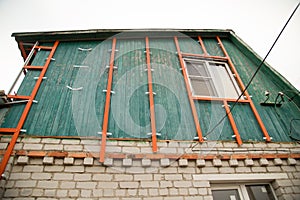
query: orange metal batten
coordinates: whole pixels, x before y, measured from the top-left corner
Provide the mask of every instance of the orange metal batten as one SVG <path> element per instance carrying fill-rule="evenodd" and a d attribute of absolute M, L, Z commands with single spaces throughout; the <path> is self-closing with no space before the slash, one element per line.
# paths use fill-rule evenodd
<path fill-rule="evenodd" d="M 198 57 L 200 58 L 213 59 L 218 60 L 227 61 L 227 58 L 225 57 L 217 56 L 213 56 L 202 54 L 198 54 L 186 53 L 182 52 L 182 54 L 181 52 L 182 56 Z"/>
<path fill-rule="evenodd" d="M 236 125 L 231 112 L 230 111 L 228 104 L 226 100 L 223 100 L 224 107 L 226 111 L 228 118 L 234 134 L 237 142 L 239 146 L 240 145 L 242 144 L 242 141 Z"/>
<path fill-rule="evenodd" d="M 114 61 L 116 46 L 116 38 L 113 38 L 112 43 L 112 47 L 110 60 L 109 65 L 108 79 L 107 86 L 106 99 L 105 104 L 103 121 L 102 128 L 101 146 L 100 151 L 100 157 L 99 161 L 102 163 L 104 162 L 105 158 L 105 153 L 107 134 L 108 124 L 110 107 L 111 93 L 112 84 L 113 74 Z"/>
<path fill-rule="evenodd" d="M 45 46 L 36 46 L 35 49 L 39 49 L 48 50 L 52 50 L 53 47 Z"/>
<path fill-rule="evenodd" d="M 193 96 L 193 99 L 197 100 L 208 101 L 221 101 L 226 100 L 228 102 L 234 102 L 237 100 L 235 99 L 228 99 L 213 97 L 207 97 Z M 247 100 L 241 99 L 239 100 L 238 101 L 238 102 L 243 103 L 248 103 L 251 101 Z"/>
<path fill-rule="evenodd" d="M 56 41 L 50 53 L 44 66 L 44 68 L 41 72 L 39 77 L 31 93 L 29 100 L 26 105 L 18 123 L 16 130 L 13 135 L 4 155 L 1 162 L 0 169 L 0 174 L 2 175 L 5 170 L 7 164 L 15 145 L 19 135 L 21 129 L 26 119 L 29 112 L 34 99 L 42 82 L 42 78 L 43 78 L 47 70 L 52 58 L 59 43 L 59 41 Z"/>
<path fill-rule="evenodd" d="M 145 38 L 146 48 L 146 61 L 147 65 L 148 81 L 148 90 L 149 94 L 150 112 L 151 126 L 152 136 L 152 150 L 153 152 L 157 152 L 157 142 L 156 131 L 155 114 L 154 99 L 153 95 L 152 80 L 151 68 L 150 61 L 149 41 L 149 38 L 147 37 Z"/>
<path fill-rule="evenodd" d="M 199 36 L 198 35 L 198 39 L 201 47 L 204 53 L 204 55 L 206 55 L 207 57 L 208 54 L 203 41 L 201 37 Z"/>
<path fill-rule="evenodd" d="M 30 96 L 14 95 L 7 95 L 7 98 L 20 99 L 26 99 L 24 100 L 29 99 L 30 99 Z"/>
<path fill-rule="evenodd" d="M 197 112 L 195 106 L 188 80 L 187 74 L 186 73 L 185 66 L 183 62 L 182 54 L 181 53 L 180 48 L 177 37 L 175 35 L 174 40 L 178 56 L 180 62 L 180 66 L 181 66 L 184 79 L 189 100 L 192 113 L 196 129 L 200 143 L 204 141 L 202 134 L 201 127 L 200 129 L 200 124 Z"/>
<path fill-rule="evenodd" d="M 16 132 L 16 129 L 14 128 L 0 128 L 0 132 L 7 133 L 12 133 Z"/>
<path fill-rule="evenodd" d="M 271 139 L 260 117 L 256 109 L 254 104 L 249 95 L 247 91 L 245 91 L 245 95 L 246 97 L 249 101 L 250 106 L 255 117 L 265 137 L 267 142 L 270 142 L 271 140 Z M 217 40 L 224 54 L 227 58 L 228 59 L 228 63 L 232 71 L 236 76 L 236 78 L 242 90 L 245 90 L 245 86 L 243 85 L 242 81 L 235 68 L 234 65 L 231 60 L 220 38 L 217 35 Z"/>

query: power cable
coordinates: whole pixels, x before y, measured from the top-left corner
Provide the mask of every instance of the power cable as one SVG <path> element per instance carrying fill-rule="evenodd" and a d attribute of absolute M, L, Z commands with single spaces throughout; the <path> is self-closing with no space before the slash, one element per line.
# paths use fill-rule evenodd
<path fill-rule="evenodd" d="M 236 100 L 231 107 L 230 111 L 224 115 L 216 125 L 209 131 L 207 133 L 205 136 L 207 136 L 211 134 L 223 121 L 232 111 L 238 102 L 239 100 L 244 94 L 248 88 L 259 71 L 262 67 L 265 61 L 271 52 L 273 48 L 282 34 L 288 24 L 294 15 L 294 14 L 297 10 L 300 4 L 300 2 L 299 2 L 283 27 L 275 40 L 272 45 L 268 52 L 264 58 L 259 65 L 257 69 L 253 75 L 252 76 L 250 80 L 242 92 Z"/>

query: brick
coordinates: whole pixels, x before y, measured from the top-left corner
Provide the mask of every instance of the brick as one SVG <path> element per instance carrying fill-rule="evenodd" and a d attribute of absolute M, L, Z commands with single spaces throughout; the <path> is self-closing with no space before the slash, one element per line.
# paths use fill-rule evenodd
<path fill-rule="evenodd" d="M 31 144 L 25 143 L 23 147 L 23 150 L 42 150 L 43 146 L 43 144 Z"/>
<path fill-rule="evenodd" d="M 133 166 L 132 165 L 132 159 L 125 158 L 127 159 L 123 159 L 122 162 L 122 166 L 127 167 Z"/>
<path fill-rule="evenodd" d="M 264 158 L 262 158 L 259 160 L 259 164 L 262 166 L 268 166 L 269 164 L 268 160 Z"/>
<path fill-rule="evenodd" d="M 119 181 L 129 181 L 133 180 L 133 175 L 127 174 L 115 174 L 114 176 L 114 180 Z"/>
<path fill-rule="evenodd" d="M 112 166 L 113 164 L 113 159 L 109 158 L 105 158 L 103 165 L 108 166 Z"/>
<path fill-rule="evenodd" d="M 193 186 L 196 188 L 200 188 L 201 187 L 206 188 L 210 187 L 210 185 L 209 181 L 193 181 Z"/>
<path fill-rule="evenodd" d="M 107 182 L 104 180 L 100 181 L 99 180 L 97 187 L 98 188 L 102 189 L 106 189 L 111 188 L 109 189 L 114 189 L 118 188 L 118 182 Z"/>
<path fill-rule="evenodd" d="M 120 188 L 138 188 L 139 187 L 139 183 L 137 182 L 120 182 L 119 184 Z"/>
<path fill-rule="evenodd" d="M 36 186 L 37 181 L 33 180 L 27 180 L 25 181 L 16 181 L 15 183 L 15 187 L 26 188 L 32 188 Z"/>
<path fill-rule="evenodd" d="M 26 137 L 22 139 L 22 143 L 40 143 L 41 142 L 41 138 L 36 138 Z"/>
<path fill-rule="evenodd" d="M 213 159 L 213 165 L 216 167 L 221 167 L 222 165 L 222 161 L 219 159 Z"/>
<path fill-rule="evenodd" d="M 82 197 L 86 197 L 83 199 L 87 198 L 90 198 L 91 196 L 92 190 L 81 190 L 81 194 L 79 195 Z M 80 199 L 79 198 L 79 200 L 80 200 Z"/>
<path fill-rule="evenodd" d="M 170 165 L 170 160 L 167 158 L 164 158 L 160 159 L 160 164 L 162 167 L 166 167 Z"/>
<path fill-rule="evenodd" d="M 178 189 L 179 195 L 183 195 L 188 196 L 188 189 L 186 188 L 180 188 Z"/>
<path fill-rule="evenodd" d="M 206 164 L 204 159 L 197 159 L 196 162 L 196 166 L 199 167 L 205 167 Z"/>
<path fill-rule="evenodd" d="M 37 187 L 42 188 L 58 188 L 58 181 L 54 181 L 52 180 L 50 181 L 39 181 Z"/>
<path fill-rule="evenodd" d="M 60 181 L 60 188 L 65 189 L 74 189 L 75 187 L 75 182 L 69 181 Z"/>
<path fill-rule="evenodd" d="M 297 163 L 297 161 L 293 158 L 288 158 L 287 161 L 288 165 L 296 165 Z"/>
<path fill-rule="evenodd" d="M 141 187 L 144 188 L 158 188 L 159 186 L 159 182 L 157 181 L 141 181 Z"/>
<path fill-rule="evenodd" d="M 143 167 L 147 167 L 151 166 L 151 160 L 149 159 L 142 159 L 142 162 L 141 160 L 142 164 Z"/>
<path fill-rule="evenodd" d="M 274 188 L 277 189 L 279 187 L 286 187 L 293 186 L 293 182 L 292 184 L 291 180 L 276 180 L 274 183 Z"/>
<path fill-rule="evenodd" d="M 172 181 L 159 181 L 160 185 L 160 188 L 169 188 L 173 187 L 173 185 Z"/>
<path fill-rule="evenodd" d="M 219 169 L 218 171 L 218 168 L 214 167 L 205 167 L 201 169 L 202 173 L 218 173 Z"/>
<path fill-rule="evenodd" d="M 229 166 L 234 167 L 238 167 L 239 164 L 237 159 L 230 159 L 229 162 Z"/>
<path fill-rule="evenodd" d="M 74 177 L 74 181 L 88 181 L 92 180 L 92 175 L 90 174 L 75 174 Z"/>
<path fill-rule="evenodd" d="M 178 163 L 180 167 L 187 167 L 188 165 L 188 160 L 186 159 L 179 159 Z"/>
<path fill-rule="evenodd" d="M 235 168 L 231 167 L 221 167 L 219 170 L 220 173 L 235 173 Z"/>
<path fill-rule="evenodd" d="M 55 196 L 60 197 L 67 197 L 68 195 L 68 190 L 57 190 L 57 195 Z"/>
<path fill-rule="evenodd" d="M 49 172 L 62 172 L 64 170 L 64 166 L 55 165 L 53 166 L 45 166 L 45 167 L 44 171 Z"/>
<path fill-rule="evenodd" d="M 25 179 L 25 180 L 29 179 L 31 174 L 29 173 L 11 173 L 9 179 L 12 180 L 20 180 Z"/>
<path fill-rule="evenodd" d="M 165 180 L 173 180 L 171 181 L 176 180 L 183 180 L 182 174 L 166 174 L 165 176 Z"/>
<path fill-rule="evenodd" d="M 54 162 L 54 157 L 44 157 L 43 160 L 43 164 L 48 165 L 52 165 Z"/>
<path fill-rule="evenodd" d="M 20 195 L 20 196 L 24 196 L 27 197 L 31 195 L 33 191 L 33 189 L 29 189 L 26 188 L 22 189 L 21 188 Z"/>
<path fill-rule="evenodd" d="M 31 178 L 31 179 L 44 180 L 50 180 L 52 178 L 52 174 L 50 173 L 32 173 Z"/>
<path fill-rule="evenodd" d="M 74 175 L 69 173 L 54 173 L 53 178 L 53 180 L 73 180 Z"/>
<path fill-rule="evenodd" d="M 80 144 L 80 140 L 78 139 L 62 139 L 61 142 L 63 144 L 72 144 L 73 145 Z"/>
<path fill-rule="evenodd" d="M 258 172 L 267 172 L 266 168 L 264 167 L 253 167 L 251 168 L 252 172 L 256 173 L 256 172 L 260 173 Z"/>
<path fill-rule="evenodd" d="M 103 190 L 99 189 L 93 189 L 92 192 L 92 196 L 95 197 L 102 197 L 103 195 Z"/>
<path fill-rule="evenodd" d="M 59 144 L 61 140 L 60 139 L 48 138 L 43 138 L 41 141 L 41 143 L 55 144 Z"/>
<path fill-rule="evenodd" d="M 95 160 L 91 157 L 86 157 L 88 158 L 84 158 L 83 164 L 87 166 L 92 166 L 94 161 Z"/>
<path fill-rule="evenodd" d="M 65 168 L 65 172 L 75 172 L 76 174 L 76 172 L 80 173 L 84 172 L 84 166 L 66 166 Z"/>
<path fill-rule="evenodd" d="M 69 157 L 65 157 L 63 163 L 66 165 L 73 165 L 74 163 L 74 158 Z"/>
<path fill-rule="evenodd" d="M 134 174 L 133 177 L 134 180 L 137 181 L 151 181 L 153 179 L 153 175 L 151 174 Z"/>
<path fill-rule="evenodd" d="M 140 148 L 138 147 L 123 147 L 122 149 L 122 153 L 126 153 L 133 154 L 140 153 Z"/>
<path fill-rule="evenodd" d="M 8 143 L 0 143 L 0 149 L 2 150 L 6 150 L 6 149 L 8 145 Z"/>
<path fill-rule="evenodd" d="M 172 154 L 177 153 L 177 148 L 172 148 L 166 147 L 168 148 L 163 147 L 159 149 L 159 152 L 163 154 Z"/>
<path fill-rule="evenodd" d="M 282 165 L 283 163 L 281 159 L 279 158 L 275 158 L 274 161 L 274 165 L 279 166 L 277 165 Z"/>
<path fill-rule="evenodd" d="M 27 156 L 19 156 L 17 160 L 17 164 L 23 165 L 28 164 L 29 160 L 29 157 Z"/>
<path fill-rule="evenodd" d="M 44 194 L 45 196 L 50 197 L 55 197 L 56 190 L 50 189 L 52 190 L 46 189 L 45 188 Z"/>
<path fill-rule="evenodd" d="M 251 159 L 245 159 L 244 162 L 245 162 L 245 166 L 249 166 L 247 167 L 252 166 L 254 165 L 254 161 Z"/>
<path fill-rule="evenodd" d="M 296 170 L 295 166 L 281 166 L 282 171 L 287 172 L 296 172 Z"/>
<path fill-rule="evenodd" d="M 23 171 L 26 172 L 42 172 L 43 170 L 43 166 L 30 165 L 26 165 L 25 167 L 24 165 Z"/>
<path fill-rule="evenodd" d="M 4 195 L 4 197 L 18 197 L 19 195 L 19 190 L 15 189 L 6 189 Z"/>
<path fill-rule="evenodd" d="M 97 183 L 95 182 L 76 182 L 76 188 L 85 189 L 92 189 L 96 188 Z"/>
<path fill-rule="evenodd" d="M 99 181 L 111 181 L 113 179 L 113 175 L 109 174 L 93 174 L 92 176 L 92 180 Z"/>
<path fill-rule="evenodd" d="M 192 182 L 190 181 L 174 181 L 174 187 L 181 188 L 188 188 L 192 186 Z"/>
<path fill-rule="evenodd" d="M 83 146 L 81 145 L 64 145 L 63 149 L 64 147 L 64 151 L 76 151 L 81 152 L 83 150 Z"/>
<path fill-rule="evenodd" d="M 45 144 L 44 146 L 44 150 L 49 151 L 62 151 L 63 149 L 63 145 L 61 144 Z"/>

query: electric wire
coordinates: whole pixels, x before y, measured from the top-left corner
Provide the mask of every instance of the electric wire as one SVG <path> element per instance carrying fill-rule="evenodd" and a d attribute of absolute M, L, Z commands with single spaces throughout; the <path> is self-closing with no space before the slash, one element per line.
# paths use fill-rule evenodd
<path fill-rule="evenodd" d="M 265 61 L 271 52 L 277 42 L 282 34 L 286 27 L 287 26 L 294 15 L 294 14 L 297 10 L 300 4 L 300 2 L 299 2 L 283 27 L 275 40 L 264 58 L 260 63 L 258 67 L 254 73 L 246 86 L 239 96 L 236 100 L 231 107 L 230 111 L 224 115 L 216 125 L 209 131 L 207 133 L 205 136 L 206 137 L 212 133 L 224 120 L 232 111 L 238 102 L 239 100 L 244 94 L 252 82 L 255 77 L 262 67 Z"/>

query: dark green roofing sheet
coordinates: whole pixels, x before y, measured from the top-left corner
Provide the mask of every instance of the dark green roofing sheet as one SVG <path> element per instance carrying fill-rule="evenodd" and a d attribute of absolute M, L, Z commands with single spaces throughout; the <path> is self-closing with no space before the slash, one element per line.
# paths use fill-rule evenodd
<path fill-rule="evenodd" d="M 48 70 L 36 96 L 37 104 L 33 104 L 23 128 L 27 130 L 26 134 L 32 135 L 55 136 L 97 136 L 102 129 L 106 93 L 102 91 L 107 88 L 107 77 L 112 41 L 110 39 L 103 41 L 60 42 L 54 55 L 55 61 L 51 61 Z M 148 93 L 148 81 L 146 68 L 145 45 L 145 39 L 117 39 L 114 66 L 118 67 L 113 71 L 113 77 L 111 101 L 108 130 L 116 138 L 148 138 L 147 133 L 151 133 L 150 124 L 149 99 Z M 162 134 L 159 139 L 191 140 L 197 135 L 178 58 L 173 38 L 149 38 L 153 84 L 156 124 L 157 132 Z M 267 67 L 260 71 L 248 90 L 259 113 L 273 141 L 291 141 L 289 135 L 291 122 L 294 134 L 299 135 L 300 126 L 295 119 L 300 119 L 300 113 L 293 101 L 285 101 L 280 108 L 260 106 L 260 102 L 265 101 L 264 90 L 271 91 L 270 101 L 274 101 L 279 90 L 290 95 L 296 94 L 294 90 Z M 194 100 L 202 132 L 210 140 L 234 140 L 232 130 L 227 117 L 218 126 L 214 128 L 226 114 L 221 102 L 211 102 Z M 221 38 L 224 45 L 245 85 L 246 85 L 257 68 L 257 62 L 254 55 L 242 48 L 238 42 L 225 38 Z M 244 103 L 238 103 L 232 113 L 243 141 L 263 141 L 263 134 L 248 104 Z M 5 117 L 1 127 L 15 128 L 25 106 L 20 104 L 11 107 Z M 18 92 L 19 95 L 29 95 L 36 81 L 34 77 L 39 76 L 39 71 L 29 70 Z M 199 54 L 204 53 L 195 40 L 188 38 L 179 38 L 180 52 Z M 224 56 L 215 38 L 203 37 L 204 44 L 209 54 L 215 56 Z M 39 66 L 44 64 L 49 51 L 40 50 L 36 55 L 31 65 Z M 79 90 L 71 90 L 67 87 L 75 88 Z M 78 48 L 86 49 L 81 52 Z M 86 50 L 92 48 L 91 52 Z M 294 99 L 299 100 L 298 96 Z"/>

